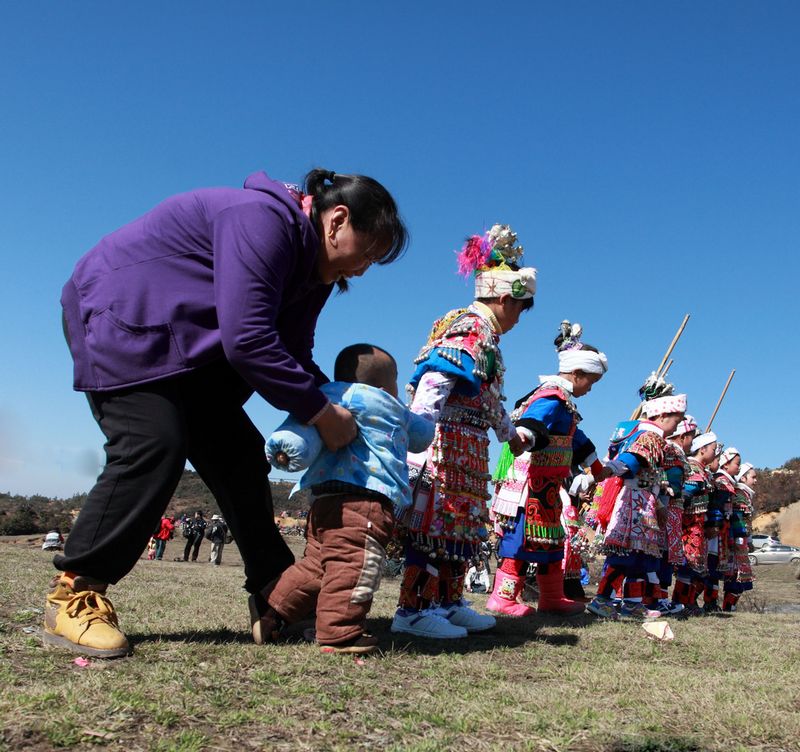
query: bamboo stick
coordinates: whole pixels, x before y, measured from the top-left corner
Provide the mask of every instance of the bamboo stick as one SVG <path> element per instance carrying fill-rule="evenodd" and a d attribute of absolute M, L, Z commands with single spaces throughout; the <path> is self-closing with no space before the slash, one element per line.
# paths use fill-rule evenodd
<path fill-rule="evenodd" d="M 670 356 L 682 334 L 690 317 L 690 313 L 687 313 L 684 318 L 668 349 L 663 358 L 656 372 L 657 376 L 662 375 L 662 369 Z"/>
<path fill-rule="evenodd" d="M 683 332 L 690 317 L 690 313 L 687 313 L 684 318 L 681 324 L 665 354 L 656 372 L 656 376 L 663 376 L 669 369 L 672 363 L 672 360 L 662 375 L 661 373 Z M 640 417 L 642 408 L 640 403 L 633 412 L 630 419 L 632 420 L 636 420 Z"/>
<path fill-rule="evenodd" d="M 667 365 L 662 374 L 661 374 L 663 378 L 667 378 L 666 377 L 670 369 L 674 362 L 674 359 L 670 359 Z"/>
<path fill-rule="evenodd" d="M 733 378 L 735 373 L 735 369 L 732 369 L 724 388 L 715 407 L 708 424 L 705 430 L 706 433 L 710 431 L 712 425 L 721 404 L 724 398 Z"/>

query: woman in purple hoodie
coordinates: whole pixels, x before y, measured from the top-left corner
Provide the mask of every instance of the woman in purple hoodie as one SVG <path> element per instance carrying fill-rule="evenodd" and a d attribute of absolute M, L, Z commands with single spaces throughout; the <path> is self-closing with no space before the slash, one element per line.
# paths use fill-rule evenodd
<path fill-rule="evenodd" d="M 97 657 L 118 657 L 131 651 L 105 589 L 131 571 L 170 500 L 188 459 L 212 491 L 241 551 L 254 613 L 259 613 L 270 584 L 294 559 L 275 527 L 263 438 L 242 407 L 254 391 L 274 406 L 317 428 L 328 449 L 337 450 L 356 436 L 356 425 L 350 412 L 329 402 L 318 387 L 328 380 L 311 358 L 317 317 L 335 285 L 345 289 L 349 278 L 362 275 L 372 263 L 387 264 L 400 257 L 408 236 L 392 196 L 374 179 L 316 169 L 307 174 L 304 192 L 259 173 L 249 176 L 242 189 L 221 188 L 203 189 L 173 196 L 143 216 L 105 237 L 79 261 L 62 294 L 65 333 L 74 362 L 74 388 L 86 393 L 93 414 L 106 438 L 106 464 L 77 519 L 62 554 L 53 560 L 60 573 L 54 580 L 45 606 L 45 642 Z"/>

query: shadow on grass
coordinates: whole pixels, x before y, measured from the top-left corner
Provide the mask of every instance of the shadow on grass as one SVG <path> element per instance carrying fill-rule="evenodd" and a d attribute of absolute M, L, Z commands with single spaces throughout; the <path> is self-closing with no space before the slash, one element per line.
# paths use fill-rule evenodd
<path fill-rule="evenodd" d="M 390 631 L 391 619 L 384 617 L 369 619 L 369 629 L 379 640 L 382 648 L 394 643 L 395 648 L 414 653 L 429 655 L 438 655 L 450 653 L 464 655 L 479 652 L 489 652 L 499 647 L 513 648 L 536 642 L 540 642 L 555 646 L 577 646 L 581 640 L 578 633 L 551 633 L 548 629 L 554 627 L 568 627 L 579 628 L 590 627 L 599 621 L 587 614 L 569 618 L 535 616 L 517 619 L 497 617 L 497 627 L 483 633 L 472 633 L 467 638 L 450 640 L 435 640 L 402 633 L 394 633 Z"/>
<path fill-rule="evenodd" d="M 132 634 L 127 635 L 132 646 L 140 644 L 155 642 L 178 642 L 212 644 L 253 644 L 253 637 L 249 631 L 236 631 L 228 629 L 218 629 L 216 630 L 186 631 L 181 632 Z"/>
<path fill-rule="evenodd" d="M 490 651 L 499 647 L 518 647 L 535 641 L 557 646 L 574 646 L 580 642 L 580 635 L 573 633 L 549 633 L 547 629 L 561 627 L 584 628 L 599 624 L 598 620 L 586 613 L 579 616 L 568 618 L 534 616 L 518 619 L 497 617 L 497 627 L 484 633 L 474 633 L 465 639 L 449 640 L 434 640 L 389 631 L 393 619 L 386 617 L 368 618 L 367 629 L 379 639 L 382 649 L 392 644 L 415 653 L 434 655 L 449 653 L 462 654 Z M 237 644 L 250 645 L 254 643 L 249 631 L 225 629 L 128 634 L 132 646 L 156 642 L 172 642 L 210 644 Z M 285 643 L 302 642 L 302 632 L 304 628 L 313 627 L 313 621 L 306 621 L 288 627 Z"/>
<path fill-rule="evenodd" d="M 610 745 L 602 747 L 603 752 L 701 752 L 705 748 L 695 740 L 682 737 L 660 737 L 656 738 L 642 738 L 613 741 Z"/>

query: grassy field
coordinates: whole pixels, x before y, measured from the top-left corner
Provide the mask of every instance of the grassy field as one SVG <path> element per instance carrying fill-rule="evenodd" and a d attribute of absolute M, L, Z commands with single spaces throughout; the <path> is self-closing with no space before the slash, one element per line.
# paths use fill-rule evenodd
<path fill-rule="evenodd" d="M 298 642 L 259 647 L 250 642 L 241 564 L 234 546 L 226 547 L 224 566 L 142 561 L 111 595 L 136 652 L 132 658 L 77 666 L 72 654 L 42 648 L 38 633 L 44 596 L 51 573 L 50 556 L 24 540 L 0 540 L 0 750 L 104 749 L 113 750 L 494 750 L 604 750 L 608 752 L 677 750 L 800 750 L 800 583 L 787 566 L 759 567 L 756 593 L 744 599 L 737 615 L 671 621 L 675 640 L 665 644 L 650 642 L 639 624 L 598 622 L 592 618 L 501 620 L 493 633 L 447 644 L 401 638 L 388 632 L 399 583 L 386 581 L 373 608 L 370 627 L 381 640 L 382 653 L 362 659 L 321 655 L 314 646 Z M 180 553 L 178 540 L 166 547 L 169 560 Z"/>

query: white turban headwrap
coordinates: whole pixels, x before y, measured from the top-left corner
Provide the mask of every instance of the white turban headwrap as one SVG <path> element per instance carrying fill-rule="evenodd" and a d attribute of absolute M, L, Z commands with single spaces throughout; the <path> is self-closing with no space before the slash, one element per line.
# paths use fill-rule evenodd
<path fill-rule="evenodd" d="M 475 298 L 497 298 L 504 294 L 509 294 L 515 299 L 521 300 L 534 297 L 536 290 L 536 278 L 537 270 L 532 267 L 524 267 L 517 271 L 505 270 L 487 270 L 475 272 Z"/>
<path fill-rule="evenodd" d="M 691 445 L 690 452 L 694 454 L 707 445 L 717 443 L 717 435 L 713 432 L 707 432 L 696 436 Z"/>
<path fill-rule="evenodd" d="M 730 462 L 735 456 L 740 455 L 740 452 L 734 447 L 729 447 L 724 450 L 720 456 L 720 466 L 723 466 Z"/>
<path fill-rule="evenodd" d="M 743 478 L 749 471 L 754 469 L 754 466 L 750 462 L 746 462 L 741 465 L 740 470 L 736 477 L 736 481 L 742 481 Z"/>
<path fill-rule="evenodd" d="M 684 413 L 687 406 L 687 398 L 686 394 L 681 394 L 677 395 L 670 395 L 653 399 L 645 402 L 642 407 L 642 412 L 649 418 L 672 413 Z"/>
<path fill-rule="evenodd" d="M 698 427 L 696 420 L 693 416 L 686 414 L 683 420 L 679 424 L 672 437 L 677 437 L 696 431 Z"/>
<path fill-rule="evenodd" d="M 596 352 L 586 349 L 576 349 L 565 349 L 558 353 L 559 365 L 559 373 L 572 373 L 579 370 L 586 373 L 603 375 L 608 371 L 608 364 L 606 355 L 601 352 Z"/>

